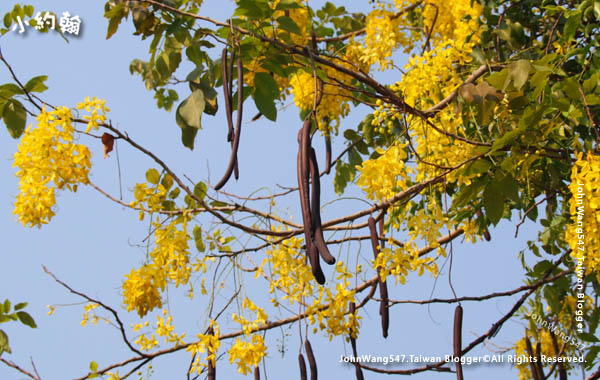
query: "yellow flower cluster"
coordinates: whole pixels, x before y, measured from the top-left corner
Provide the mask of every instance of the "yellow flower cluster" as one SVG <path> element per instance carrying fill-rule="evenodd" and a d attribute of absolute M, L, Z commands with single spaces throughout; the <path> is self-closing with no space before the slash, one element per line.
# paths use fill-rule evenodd
<path fill-rule="evenodd" d="M 134 342 L 135 344 L 139 346 L 142 351 L 149 351 L 153 348 L 158 346 L 158 342 L 156 338 L 155 334 L 153 334 L 149 337 L 146 336 L 146 334 L 142 334 L 138 336 L 138 337 Z"/>
<path fill-rule="evenodd" d="M 572 196 L 569 202 L 569 208 L 573 224 L 566 231 L 566 240 L 572 250 L 571 256 L 576 260 L 578 256 L 585 257 L 584 264 L 588 273 L 596 272 L 600 280 L 600 240 L 596 237 L 600 236 L 600 190 L 597 185 L 600 181 L 600 156 L 589 152 L 585 157 L 581 151 L 577 156 L 577 160 L 572 167 L 570 189 Z"/>
<path fill-rule="evenodd" d="M 381 3 L 380 5 L 381 9 L 375 9 L 367 15 L 366 24 L 365 47 L 359 61 L 369 66 L 374 64 L 378 64 L 381 71 L 391 68 L 393 65 L 392 52 L 399 46 L 405 46 L 405 52 L 412 50 L 412 43 L 401 29 L 402 26 L 406 26 L 404 17 L 395 17 L 395 12 L 390 10 L 384 10 Z"/>
<path fill-rule="evenodd" d="M 255 333 L 252 337 L 251 342 L 247 342 L 237 339 L 235 344 L 229 349 L 229 360 L 232 365 L 237 360 L 236 364 L 238 368 L 238 372 L 245 375 L 258 365 L 262 359 L 266 354 L 266 347 L 264 344 L 264 340 L 262 336 Z"/>
<path fill-rule="evenodd" d="M 19 193 L 16 199 L 13 213 L 17 215 L 24 226 L 40 226 L 48 223 L 55 213 L 52 209 L 56 202 L 54 190 L 66 188 L 74 193 L 79 183 L 87 184 L 89 171 L 91 167 L 91 155 L 89 150 L 86 146 L 74 143 L 73 139 L 74 129 L 72 122 L 73 117 L 70 110 L 64 107 L 59 107 L 49 112 L 43 109 L 36 119 L 37 123 L 37 128 L 28 127 L 23 136 L 14 157 L 14 167 L 20 168 L 16 174 L 19 179 Z"/>
<path fill-rule="evenodd" d="M 243 326 L 242 327 L 244 333 L 248 336 L 266 323 L 268 317 L 263 308 L 257 307 L 249 298 L 245 298 L 242 303 L 242 307 L 256 313 L 256 318 L 252 321 L 246 320 L 243 316 L 239 316 L 235 313 L 232 314 L 232 319 Z"/>
<path fill-rule="evenodd" d="M 174 282 L 176 286 L 187 284 L 192 268 L 189 263 L 187 224 L 184 221 L 182 230 L 177 230 L 177 221 L 173 221 L 165 227 L 155 222 L 155 248 L 150 254 L 151 261 L 143 266 L 138 270 L 132 269 L 131 273 L 127 275 L 123 285 L 123 292 L 124 302 L 129 312 L 135 309 L 141 318 L 154 308 L 162 306 L 160 291 L 164 290 L 168 281 Z"/>
<path fill-rule="evenodd" d="M 270 291 L 272 294 L 276 288 L 284 290 L 283 299 L 289 299 L 290 304 L 300 301 L 302 297 L 312 296 L 313 286 L 309 284 L 313 278 L 311 269 L 307 264 L 305 258 L 301 253 L 301 247 L 303 242 L 302 238 L 293 237 L 273 246 L 266 250 L 266 256 L 254 277 L 258 277 L 262 272 L 268 263 L 271 272 Z"/>
<path fill-rule="evenodd" d="M 84 308 L 85 312 L 84 310 L 82 321 L 81 320 L 80 324 L 82 327 L 86 326 L 89 320 L 90 315 L 89 314 L 91 311 L 99 306 L 99 304 L 93 303 L 88 303 Z M 92 324 L 97 325 L 99 318 L 98 316 L 94 315 L 92 315 Z"/>
<path fill-rule="evenodd" d="M 358 334 L 358 318 L 348 312 L 350 302 L 355 302 L 355 290 L 348 290 L 351 288 L 349 280 L 352 276 L 347 267 L 341 260 L 335 265 L 335 270 L 339 275 L 335 278 L 342 281 L 336 283 L 335 294 L 329 289 L 321 287 L 319 290 L 319 295 L 315 299 L 313 304 L 307 310 L 308 318 L 311 324 L 315 324 L 318 319 L 319 329 L 324 330 L 328 333 L 330 341 L 334 336 L 345 335 L 349 332 L 355 336 Z M 326 309 L 319 310 L 320 306 L 324 304 L 330 304 Z"/>
<path fill-rule="evenodd" d="M 168 189 L 161 184 L 154 185 L 149 187 L 148 183 L 136 183 L 134 190 L 135 201 L 130 202 L 130 206 L 139 208 L 141 210 L 139 214 L 139 219 L 143 220 L 146 212 L 158 211 L 162 209 L 162 203 L 166 200 Z"/>
<path fill-rule="evenodd" d="M 86 133 L 89 133 L 92 128 L 98 129 L 98 125 L 104 123 L 106 120 L 106 114 L 111 110 L 105 106 L 106 101 L 102 99 L 98 99 L 94 96 L 90 101 L 89 95 L 84 101 L 77 104 L 77 109 L 80 110 L 84 109 L 92 114 L 83 116 L 83 119 L 88 121 Z"/>
<path fill-rule="evenodd" d="M 207 352 L 207 356 L 205 359 L 206 363 L 210 360 L 213 366 L 216 364 L 216 353 L 217 353 L 221 343 L 220 338 L 220 329 L 218 324 L 213 320 L 211 320 L 209 325 L 213 332 L 213 334 L 199 334 L 197 335 L 199 339 L 197 343 L 189 345 L 186 349 L 186 351 L 191 352 L 195 358 L 190 368 L 190 374 L 196 371 L 199 376 L 204 368 L 208 365 L 203 362 L 198 353 L 202 353 Z"/>
<path fill-rule="evenodd" d="M 184 338 L 186 333 L 178 334 L 173 332 L 174 327 L 172 324 L 172 316 L 170 315 L 167 316 L 168 312 L 165 308 L 163 311 L 163 316 L 157 316 L 157 326 L 155 330 L 157 335 L 165 337 L 166 343 L 172 343 L 176 346 L 180 346 L 184 345 L 183 337 Z"/>
<path fill-rule="evenodd" d="M 397 142 L 386 150 L 377 147 L 376 152 L 381 155 L 374 159 L 368 159 L 356 168 L 361 172 L 356 184 L 366 193 L 367 198 L 378 201 L 382 201 L 392 196 L 400 189 L 406 187 L 406 181 L 411 170 L 404 165 L 407 158 L 407 154 L 405 150 L 406 144 L 402 144 Z"/>
<path fill-rule="evenodd" d="M 337 134 L 341 118 L 347 116 L 350 110 L 349 102 L 354 95 L 349 91 L 336 85 L 324 84 L 322 97 L 316 112 L 318 127 L 324 134 L 329 134 L 332 127 L 335 134 Z M 297 71 L 290 80 L 291 91 L 294 96 L 295 104 L 302 110 L 313 110 L 315 99 L 315 79 L 312 71 L 308 72 L 304 71 Z M 359 43 L 350 42 L 339 59 L 335 63 L 350 70 L 368 72 L 369 70 L 369 65 L 359 60 L 363 56 L 364 50 Z M 328 76 L 328 81 L 335 84 L 339 83 L 348 84 L 352 83 L 352 78 L 345 74 L 341 73 L 337 70 L 327 66 L 319 67 Z M 329 123 L 336 122 L 332 125 Z"/>
<path fill-rule="evenodd" d="M 556 357 L 557 355 L 554 349 L 551 335 L 548 329 L 544 329 L 535 334 L 538 336 L 536 340 L 530 338 L 532 348 L 535 352 L 537 342 L 541 342 L 541 355 L 544 355 L 548 357 Z M 533 379 L 530 369 L 529 362 L 524 362 L 516 365 L 516 366 L 519 371 L 519 376 L 520 380 L 528 380 Z M 526 338 L 524 337 L 516 343 L 514 348 L 515 352 L 518 357 L 522 356 L 529 357 L 529 355 L 526 344 Z M 566 344 L 565 349 L 561 357 L 575 356 L 575 353 L 572 344 Z M 557 341 L 559 349 L 563 346 L 564 342 L 557 335 Z M 569 370 L 572 365 L 568 362 L 564 362 L 565 369 Z"/>

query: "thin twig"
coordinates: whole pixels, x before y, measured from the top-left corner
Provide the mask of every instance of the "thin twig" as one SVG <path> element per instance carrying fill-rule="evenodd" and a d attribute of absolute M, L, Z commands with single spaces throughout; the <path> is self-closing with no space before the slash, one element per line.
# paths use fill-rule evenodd
<path fill-rule="evenodd" d="M 43 270 L 49 275 L 58 283 L 64 287 L 72 293 L 77 295 L 87 300 L 92 303 L 98 304 L 113 315 L 117 323 L 122 336 L 123 341 L 128 347 L 132 351 L 142 357 L 147 357 L 147 355 L 143 353 L 134 347 L 129 341 L 126 334 L 124 326 L 119 317 L 117 312 L 112 308 L 98 300 L 94 299 L 83 293 L 75 290 L 65 283 L 59 279 L 43 265 L 42 266 Z"/>

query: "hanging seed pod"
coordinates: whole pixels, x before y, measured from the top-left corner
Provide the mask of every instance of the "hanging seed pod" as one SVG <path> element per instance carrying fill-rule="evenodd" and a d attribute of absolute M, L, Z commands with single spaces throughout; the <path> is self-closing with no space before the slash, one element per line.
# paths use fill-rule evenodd
<path fill-rule="evenodd" d="M 307 160 L 309 156 L 307 150 L 311 147 L 305 143 L 310 142 L 310 119 L 306 119 L 298 135 L 299 149 L 297 160 L 297 173 L 301 208 L 303 219 L 306 249 L 313 275 L 319 284 L 324 284 L 325 278 L 320 265 L 319 253 L 312 236 L 312 223 L 310 209 L 310 197 L 308 191 L 308 185 L 309 163 Z"/>
<path fill-rule="evenodd" d="M 230 142 L 233 140 L 234 128 L 232 115 L 231 98 L 230 80 L 232 73 L 228 65 L 228 55 L 227 48 L 224 48 L 222 52 L 221 64 L 222 70 L 222 74 L 223 88 L 227 120 L 228 128 L 227 141 Z"/>
<path fill-rule="evenodd" d="M 387 283 L 383 282 L 379 277 L 379 284 L 381 302 L 379 311 L 381 316 L 382 330 L 382 334 L 385 339 L 388 335 L 389 323 L 389 309 L 388 307 L 389 303 L 387 287 Z M 375 221 L 372 217 L 369 217 L 368 222 L 372 247 L 375 260 L 378 256 L 379 255 L 377 231 Z M 378 267 L 377 272 L 379 276 L 380 271 Z"/>
<path fill-rule="evenodd" d="M 539 375 L 537 367 L 533 361 L 534 355 L 535 357 L 534 352 L 529 337 L 526 337 L 526 348 L 529 356 L 531 360 L 529 360 L 529 364 L 530 370 L 534 380 L 544 380 L 539 377 Z"/>
<path fill-rule="evenodd" d="M 331 139 L 330 135 L 326 134 L 325 137 L 326 157 L 326 165 L 325 172 L 326 174 L 330 174 L 331 166 L 332 162 L 331 161 L 332 150 L 331 145 Z"/>
<path fill-rule="evenodd" d="M 312 223 L 311 224 L 314 240 L 320 255 L 326 263 L 331 265 L 335 263 L 336 259 L 331 254 L 324 239 L 320 215 L 320 182 L 318 166 L 315 150 L 311 146 L 310 151 L 310 173 L 312 180 L 311 219 Z"/>
<path fill-rule="evenodd" d="M 299 365 L 300 369 L 300 376 L 301 380 L 307 380 L 307 374 L 305 361 L 304 357 L 301 352 L 298 356 Z"/>
<path fill-rule="evenodd" d="M 317 380 L 317 367 L 314 355 L 312 349 L 311 345 L 308 339 L 306 339 L 305 342 L 305 350 L 307 354 L 308 361 L 311 374 L 311 380 Z"/>
<path fill-rule="evenodd" d="M 221 189 L 227 182 L 230 178 L 232 173 L 237 166 L 237 153 L 239 146 L 239 142 L 242 122 L 243 104 L 243 68 L 241 60 L 241 56 L 238 56 L 237 62 L 238 84 L 238 100 L 237 117 L 235 133 L 233 137 L 231 157 L 226 171 L 223 177 L 215 186 L 215 190 Z M 236 180 L 240 177 L 236 170 Z"/>
<path fill-rule="evenodd" d="M 256 380 L 260 380 L 260 371 L 258 366 L 256 366 L 254 370 L 254 379 Z"/>
<path fill-rule="evenodd" d="M 553 348 L 557 357 L 560 355 L 560 350 L 558 344 L 558 342 L 556 336 L 552 330 L 549 330 L 551 336 Z M 559 380 L 567 380 L 567 373 L 565 368 L 562 362 L 558 362 L 558 366 Z"/>
<path fill-rule="evenodd" d="M 463 310 L 462 305 L 458 304 L 455 310 L 454 318 L 453 341 L 453 353 L 455 358 L 460 358 L 462 349 L 462 328 Z M 463 380 L 462 364 L 459 359 L 456 362 L 456 368 L 457 380 Z"/>

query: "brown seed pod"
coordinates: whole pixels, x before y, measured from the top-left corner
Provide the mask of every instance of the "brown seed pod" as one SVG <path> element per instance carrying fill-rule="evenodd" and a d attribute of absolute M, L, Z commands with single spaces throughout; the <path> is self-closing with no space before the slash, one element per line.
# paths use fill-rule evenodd
<path fill-rule="evenodd" d="M 331 161 L 332 150 L 331 145 L 331 139 L 330 135 L 326 134 L 325 137 L 326 157 L 326 165 L 325 172 L 326 174 L 330 174 L 331 166 L 332 162 Z"/>
<path fill-rule="evenodd" d="M 314 355 L 312 349 L 311 345 L 308 339 L 306 339 L 305 342 L 305 351 L 306 351 L 310 369 L 311 375 L 311 380 L 317 380 L 317 367 Z"/>
<path fill-rule="evenodd" d="M 558 344 L 558 342 L 556 336 L 552 330 L 549 330 L 552 340 L 552 342 L 553 348 L 557 357 L 560 356 L 560 350 Z M 567 373 L 565 368 L 562 362 L 558 362 L 558 366 L 559 380 L 567 380 Z"/>
<path fill-rule="evenodd" d="M 256 368 L 255 366 L 254 373 L 254 379 L 256 380 L 260 380 L 260 371 L 258 365 Z"/>
<path fill-rule="evenodd" d="M 305 238 L 306 250 L 314 277 L 319 284 L 324 284 L 325 278 L 320 266 L 320 262 L 317 248 L 313 240 L 312 233 L 312 225 L 310 209 L 310 199 L 308 191 L 308 178 L 309 162 L 304 160 L 308 158 L 307 150 L 310 146 L 305 144 L 310 138 L 310 119 L 306 119 L 298 135 L 299 149 L 297 160 L 297 173 L 301 208 L 303 219 Z"/>
<path fill-rule="evenodd" d="M 231 98 L 230 79 L 232 74 L 228 66 L 228 55 L 227 48 L 224 48 L 222 52 L 221 64 L 222 68 L 222 76 L 224 97 L 225 103 L 228 128 L 227 141 L 230 142 L 233 140 L 234 128 L 232 116 Z"/>
<path fill-rule="evenodd" d="M 312 180 L 311 219 L 312 223 L 311 227 L 316 246 L 321 257 L 326 263 L 331 265 L 335 263 L 336 259 L 331 254 L 324 239 L 320 215 L 320 182 L 318 166 L 315 150 L 311 146 L 310 151 L 310 172 Z"/>
<path fill-rule="evenodd" d="M 223 177 L 215 186 L 215 190 L 219 190 L 226 184 L 235 168 L 237 168 L 237 153 L 239 146 L 239 142 L 242 122 L 243 104 L 243 68 L 241 60 L 241 56 L 238 56 L 237 62 L 238 84 L 238 98 L 237 117 L 235 133 L 233 137 L 231 157 L 226 171 Z M 236 171 L 235 179 L 239 179 L 239 173 Z"/>
<path fill-rule="evenodd" d="M 460 358 L 462 349 L 462 328 L 463 310 L 462 305 L 458 304 L 455 310 L 454 318 L 453 341 L 453 353 L 455 357 Z M 457 380 L 463 380 L 462 364 L 459 359 L 456 363 L 456 368 Z"/>
<path fill-rule="evenodd" d="M 528 354 L 530 358 L 529 362 L 530 370 L 534 380 L 542 380 L 539 375 L 537 366 L 536 365 L 533 360 L 535 356 L 529 337 L 526 337 L 526 347 Z"/>
<path fill-rule="evenodd" d="M 323 285 L 325 282 L 325 277 L 320 265 L 320 261 L 317 248 L 313 240 L 310 245 L 310 249 L 307 251 L 312 272 L 315 279 L 319 284 Z"/>
<path fill-rule="evenodd" d="M 389 303 L 387 287 L 387 283 L 383 282 L 380 277 L 379 280 L 379 285 L 381 302 L 379 311 L 381 316 L 382 328 L 382 334 L 385 339 L 388 335 L 389 323 L 389 310 L 388 305 Z M 375 221 L 372 217 L 369 217 L 368 222 L 372 247 L 375 260 L 378 256 L 379 255 L 377 231 Z M 378 268 L 377 272 L 379 277 L 379 268 Z"/>
<path fill-rule="evenodd" d="M 301 380 L 307 380 L 307 374 L 305 361 L 304 357 L 301 352 L 298 356 L 299 365 L 300 369 L 300 374 Z"/>

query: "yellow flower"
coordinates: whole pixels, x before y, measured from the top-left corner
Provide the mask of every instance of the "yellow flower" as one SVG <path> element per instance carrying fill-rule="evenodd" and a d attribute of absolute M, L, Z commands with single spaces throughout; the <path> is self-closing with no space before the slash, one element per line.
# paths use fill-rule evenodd
<path fill-rule="evenodd" d="M 254 334 L 250 343 L 242 341 L 238 338 L 233 346 L 229 349 L 229 360 L 232 365 L 236 360 L 237 362 L 238 372 L 245 375 L 258 365 L 262 359 L 266 354 L 266 349 L 262 335 Z"/>
<path fill-rule="evenodd" d="M 49 222 L 55 213 L 52 209 L 56 202 L 55 195 L 55 189 L 66 189 L 75 192 L 79 183 L 87 184 L 89 171 L 91 167 L 91 155 L 87 147 L 73 142 L 74 129 L 72 125 L 72 115 L 70 110 L 64 107 L 60 107 L 48 112 L 44 108 L 36 119 L 37 128 L 28 127 L 23 136 L 14 157 L 14 166 L 19 168 L 16 174 L 19 179 L 19 188 L 20 192 L 17 196 L 13 213 L 17 215 L 24 226 L 40 226 Z"/>

